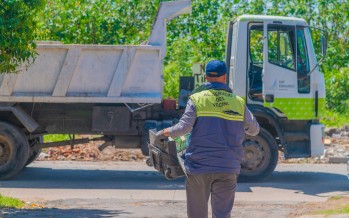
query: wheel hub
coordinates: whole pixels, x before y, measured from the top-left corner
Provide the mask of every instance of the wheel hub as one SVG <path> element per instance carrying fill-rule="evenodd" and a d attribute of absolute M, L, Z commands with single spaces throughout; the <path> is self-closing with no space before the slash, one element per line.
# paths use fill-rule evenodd
<path fill-rule="evenodd" d="M 264 153 L 262 146 L 257 143 L 259 142 L 253 141 L 245 141 L 243 145 L 245 154 L 244 155 L 244 159 L 242 165 L 245 168 L 250 169 L 254 169 L 258 167 L 263 160 L 263 151 Z"/>
<path fill-rule="evenodd" d="M 10 157 L 10 149 L 9 145 L 5 142 L 6 143 L 0 142 L 0 166 L 5 164 L 9 161 Z"/>

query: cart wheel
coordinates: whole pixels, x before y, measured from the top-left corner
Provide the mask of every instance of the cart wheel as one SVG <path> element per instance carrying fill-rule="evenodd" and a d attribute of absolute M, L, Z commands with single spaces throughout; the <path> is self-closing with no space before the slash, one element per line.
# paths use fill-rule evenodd
<path fill-rule="evenodd" d="M 149 156 L 146 160 L 146 164 L 150 167 L 153 167 L 154 165 L 152 160 Z"/>
<path fill-rule="evenodd" d="M 171 169 L 169 168 L 168 167 L 165 171 L 165 178 L 168 180 L 173 180 L 173 178 L 171 174 Z"/>

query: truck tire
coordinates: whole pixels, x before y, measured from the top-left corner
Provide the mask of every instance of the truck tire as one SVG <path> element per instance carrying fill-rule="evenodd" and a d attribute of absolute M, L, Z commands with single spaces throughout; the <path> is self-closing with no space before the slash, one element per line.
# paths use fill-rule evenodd
<path fill-rule="evenodd" d="M 243 143 L 244 153 L 244 157 L 241 166 L 241 170 L 239 178 L 239 181 L 257 181 L 262 180 L 269 176 L 274 170 L 277 164 L 278 160 L 278 153 L 277 144 L 273 136 L 265 129 L 261 128 L 259 134 L 256 136 L 246 136 L 245 140 Z"/>
<path fill-rule="evenodd" d="M 34 139 L 29 140 L 29 144 L 30 148 L 29 153 L 29 157 L 25 165 L 26 166 L 32 163 L 40 154 L 42 150 L 41 148 L 38 148 L 34 146 L 38 143 L 42 143 L 43 141 L 43 137 L 41 136 L 39 137 L 38 137 Z"/>
<path fill-rule="evenodd" d="M 8 123 L 0 122 L 0 180 L 4 180 L 9 179 L 13 177 L 19 173 L 23 168 L 28 160 L 29 154 L 29 144 L 27 139 L 23 132 L 18 128 Z"/>

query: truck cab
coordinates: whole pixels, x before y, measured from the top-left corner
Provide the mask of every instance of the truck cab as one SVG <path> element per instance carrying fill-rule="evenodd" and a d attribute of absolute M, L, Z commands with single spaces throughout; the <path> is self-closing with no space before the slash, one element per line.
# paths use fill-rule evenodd
<path fill-rule="evenodd" d="M 227 82 L 235 94 L 242 97 L 246 101 L 247 105 L 258 121 L 262 130 L 256 138 L 247 136 L 244 142 L 245 156 L 242 166 L 241 177 L 248 179 L 262 179 L 273 171 L 277 163 L 279 150 L 284 153 L 284 158 L 301 158 L 319 156 L 324 152 L 323 135 L 324 124 L 318 123 L 325 104 L 325 93 L 324 76 L 319 70 L 312 40 L 310 28 L 304 19 L 276 16 L 244 15 L 229 24 L 227 39 L 226 60 L 229 71 Z"/>

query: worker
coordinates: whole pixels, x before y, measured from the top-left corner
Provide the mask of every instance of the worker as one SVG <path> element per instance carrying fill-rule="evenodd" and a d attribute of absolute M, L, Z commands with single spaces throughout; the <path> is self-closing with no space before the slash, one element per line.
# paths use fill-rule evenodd
<path fill-rule="evenodd" d="M 238 174 L 240 173 L 241 164 L 243 157 L 243 151 L 242 144 L 245 133 L 255 136 L 259 131 L 259 126 L 256 120 L 245 104 L 243 99 L 233 94 L 231 89 L 226 84 L 226 79 L 227 69 L 226 65 L 223 61 L 213 60 L 206 65 L 206 80 L 209 81 L 197 89 L 189 98 L 185 111 L 180 120 L 176 125 L 157 132 L 156 137 L 157 140 L 163 140 L 169 136 L 173 138 L 191 133 L 184 157 L 184 164 L 187 175 L 186 180 L 187 214 L 189 218 L 203 218 L 208 217 L 208 200 L 211 195 L 212 216 L 215 218 L 230 218 L 234 202 Z"/>

